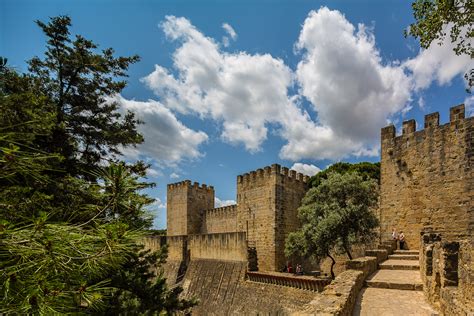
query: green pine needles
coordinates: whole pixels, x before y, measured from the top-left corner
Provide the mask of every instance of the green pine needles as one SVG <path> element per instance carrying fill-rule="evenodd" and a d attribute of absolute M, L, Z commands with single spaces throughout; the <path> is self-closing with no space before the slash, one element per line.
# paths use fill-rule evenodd
<path fill-rule="evenodd" d="M 79 35 L 72 40 L 69 31 L 71 22 L 69 17 L 54 17 L 47 23 L 37 22 L 47 38 L 46 50 L 44 60 L 36 57 L 30 61 L 30 72 L 21 74 L 8 67 L 6 57 L 0 59 L 0 314 L 40 315 L 63 314 L 123 314 L 144 315 L 167 314 L 188 309 L 194 302 L 179 299 L 181 288 L 168 289 L 160 269 L 166 258 L 166 249 L 153 253 L 143 250 L 142 241 L 152 224 L 152 217 L 147 208 L 154 200 L 142 191 L 155 185 L 145 181 L 147 165 L 140 161 L 132 164 L 120 160 L 120 148 L 139 144 L 144 139 L 137 131 L 138 122 L 131 112 L 122 114 L 115 103 L 105 102 L 109 97 L 118 93 L 125 87 L 124 78 L 129 65 L 138 61 L 138 57 L 114 57 L 112 48 L 97 52 L 97 45 Z"/>

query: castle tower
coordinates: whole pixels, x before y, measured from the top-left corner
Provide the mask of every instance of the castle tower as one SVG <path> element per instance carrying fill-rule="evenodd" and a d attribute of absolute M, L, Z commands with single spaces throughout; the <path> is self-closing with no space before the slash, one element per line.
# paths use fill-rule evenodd
<path fill-rule="evenodd" d="M 202 184 L 201 186 L 195 181 L 193 185 L 189 179 L 181 182 L 167 185 L 167 236 L 176 236 L 194 234 L 199 234 L 201 229 L 202 211 L 214 208 L 214 199 L 215 195 L 213 187 Z"/>
<path fill-rule="evenodd" d="M 473 206 L 474 188 L 472 163 L 473 159 L 474 131 L 473 132 L 474 118 L 465 118 L 465 109 L 463 104 L 450 109 L 450 122 L 439 126 L 439 112 L 425 115 L 424 129 L 416 132 L 416 122 L 412 120 L 403 122 L 402 135 L 396 136 L 394 125 L 383 128 L 381 132 L 381 191 L 380 198 L 381 234 L 383 239 L 388 239 L 393 228 L 404 232 L 409 248 L 416 249 L 420 248 L 420 232 L 431 231 L 441 233 L 447 240 L 472 236 L 474 225 Z"/>
<path fill-rule="evenodd" d="M 277 271 L 284 267 L 286 263 L 284 252 L 285 240 L 289 233 L 298 229 L 299 225 L 297 210 L 306 192 L 308 177 L 287 168 L 275 164 L 270 167 L 266 167 L 237 177 L 237 222 L 238 230 L 246 232 L 247 236 L 248 246 L 256 249 L 259 271 Z"/>

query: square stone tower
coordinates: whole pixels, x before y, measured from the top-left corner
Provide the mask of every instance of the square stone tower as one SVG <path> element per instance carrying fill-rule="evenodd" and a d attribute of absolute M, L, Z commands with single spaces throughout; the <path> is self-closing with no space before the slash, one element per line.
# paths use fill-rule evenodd
<path fill-rule="evenodd" d="M 420 233 L 430 231 L 441 233 L 445 240 L 453 240 L 472 237 L 474 226 L 474 171 L 472 164 L 474 157 L 474 117 L 465 118 L 465 108 L 463 104 L 450 109 L 450 122 L 439 126 L 439 112 L 425 115 L 424 129 L 416 132 L 416 122 L 412 120 L 403 122 L 402 134 L 397 136 L 393 125 L 383 128 L 381 132 L 381 189 L 380 200 L 381 234 L 383 239 L 389 239 L 392 229 L 403 230 L 409 248 L 416 249 L 420 248 Z"/>
<path fill-rule="evenodd" d="M 298 229 L 299 225 L 297 210 L 307 190 L 308 177 L 287 168 L 275 164 L 270 167 L 266 167 L 237 177 L 237 230 L 246 232 L 249 248 L 255 248 L 258 262 L 258 270 L 263 271 L 279 271 L 286 265 L 286 259 L 284 255 L 285 240 L 289 233 Z"/>
<path fill-rule="evenodd" d="M 193 234 L 199 234 L 201 229 L 202 221 L 202 211 L 214 208 L 214 200 L 215 196 L 214 187 L 203 184 L 201 186 L 195 181 L 193 185 L 189 179 L 182 182 L 167 185 L 167 236 L 179 236 Z"/>

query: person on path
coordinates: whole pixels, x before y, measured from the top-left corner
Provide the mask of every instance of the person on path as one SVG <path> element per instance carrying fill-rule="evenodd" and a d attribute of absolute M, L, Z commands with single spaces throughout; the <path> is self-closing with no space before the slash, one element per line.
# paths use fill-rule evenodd
<path fill-rule="evenodd" d="M 398 240 L 398 235 L 395 228 L 393 228 L 392 231 L 392 240 Z"/>
<path fill-rule="evenodd" d="M 398 237 L 400 246 L 400 250 L 404 250 L 405 246 L 405 237 L 403 233 L 403 231 L 401 231 Z"/>
<path fill-rule="evenodd" d="M 302 268 L 300 264 L 297 264 L 296 269 L 296 274 L 298 275 L 302 275 Z"/>

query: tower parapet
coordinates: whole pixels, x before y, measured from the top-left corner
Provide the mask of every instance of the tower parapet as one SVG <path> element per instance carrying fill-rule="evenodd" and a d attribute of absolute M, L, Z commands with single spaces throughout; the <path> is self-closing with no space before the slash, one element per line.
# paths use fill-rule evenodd
<path fill-rule="evenodd" d="M 195 234 L 200 233 L 202 217 L 202 213 L 204 210 L 213 208 L 215 195 L 213 186 L 201 185 L 197 182 L 192 183 L 189 179 L 172 184 L 168 184 L 167 189 L 167 236 L 173 236 Z"/>
<path fill-rule="evenodd" d="M 237 205 L 235 204 L 211 209 L 203 211 L 203 217 L 202 224 L 201 233 L 218 233 L 233 232 L 237 231 Z"/>
<path fill-rule="evenodd" d="M 297 210 L 306 191 L 309 177 L 290 169 L 283 167 L 278 164 L 274 164 L 237 176 L 237 229 L 246 232 L 249 245 L 255 248 L 257 254 L 259 270 L 276 271 L 282 268 L 285 264 L 284 247 L 286 236 L 292 231 L 296 230 L 299 226 Z"/>
<path fill-rule="evenodd" d="M 273 165 L 258 169 L 254 171 L 250 171 L 249 173 L 245 173 L 237 176 L 237 183 L 240 183 L 254 181 L 257 179 L 269 179 L 273 175 L 280 175 L 292 180 L 298 181 L 303 183 L 307 183 L 310 177 L 301 173 L 297 172 L 286 167 L 283 167 L 278 164 L 273 164 Z"/>
<path fill-rule="evenodd" d="M 423 129 L 417 131 L 415 119 L 403 122 L 401 135 L 397 136 L 393 125 L 382 128 L 381 133 L 381 232 L 383 238 L 388 238 L 393 228 L 403 230 L 408 242 L 412 248 L 419 248 L 419 234 L 427 227 L 442 234 L 446 237 L 458 238 L 467 236 L 474 226 L 474 220 L 470 214 L 469 205 L 469 197 L 473 197 L 473 186 L 469 183 L 473 178 L 473 169 L 471 163 L 474 152 L 473 148 L 474 142 L 473 132 L 474 117 L 465 118 L 465 105 L 461 104 L 450 109 L 450 118 L 448 123 L 440 125 L 440 116 L 438 112 L 425 115 Z"/>

